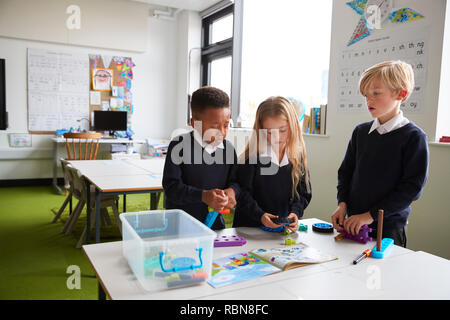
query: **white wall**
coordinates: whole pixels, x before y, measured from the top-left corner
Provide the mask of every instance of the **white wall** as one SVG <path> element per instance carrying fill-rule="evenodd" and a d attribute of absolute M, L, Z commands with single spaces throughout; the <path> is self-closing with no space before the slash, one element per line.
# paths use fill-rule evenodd
<path fill-rule="evenodd" d="M 146 51 L 142 53 L 54 44 L 45 42 L 15 39 L 0 37 L 0 57 L 6 59 L 6 82 L 7 110 L 9 114 L 9 129 L 0 132 L 0 180 L 9 179 L 19 179 L 48 178 L 52 177 L 52 144 L 50 140 L 51 135 L 32 135 L 32 148 L 16 150 L 8 146 L 7 133 L 27 133 L 27 48 L 40 48 L 86 54 L 90 53 L 131 56 L 136 65 L 133 70 L 134 76 L 132 91 L 133 95 L 134 110 L 132 127 L 136 134 L 137 138 L 151 137 L 160 138 L 168 137 L 175 126 L 174 111 L 176 103 L 176 88 L 177 70 L 176 59 L 178 47 L 178 38 L 177 21 L 161 20 L 149 17 L 148 26 L 148 38 Z"/>
<path fill-rule="evenodd" d="M 450 59 L 447 58 L 442 60 L 442 69 L 440 85 L 439 100 L 439 105 L 437 126 L 436 133 L 436 140 L 443 136 L 450 136 L 450 69 Z M 450 4 L 447 3 L 446 12 L 446 17 L 448 17 L 445 23 L 444 39 L 443 46 L 443 57 L 450 57 Z"/>
<path fill-rule="evenodd" d="M 86 46 L 94 46 L 103 48 L 142 52 L 146 50 L 147 40 L 147 27 L 149 8 L 148 4 L 125 0 L 94 0 L 1 0 L 0 5 L 0 36 L 16 38 Z"/>

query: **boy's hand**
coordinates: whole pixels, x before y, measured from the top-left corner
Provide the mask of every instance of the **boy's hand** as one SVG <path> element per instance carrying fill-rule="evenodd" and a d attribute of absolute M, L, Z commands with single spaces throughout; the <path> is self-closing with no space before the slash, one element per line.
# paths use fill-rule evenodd
<path fill-rule="evenodd" d="M 235 207 L 236 205 L 235 193 L 233 189 L 232 188 L 228 188 L 223 190 L 228 197 L 228 202 L 225 207 L 227 209 L 231 209 Z"/>
<path fill-rule="evenodd" d="M 343 231 L 343 226 L 345 221 L 346 211 L 346 203 L 342 202 L 340 203 L 339 203 L 338 207 L 332 215 L 331 217 L 333 226 L 338 232 Z"/>
<path fill-rule="evenodd" d="M 278 218 L 278 216 L 273 215 L 269 213 L 264 213 L 261 217 L 261 223 L 265 226 L 269 228 L 275 229 L 276 228 L 280 227 L 281 225 L 276 224 L 270 219 Z"/>
<path fill-rule="evenodd" d="M 291 218 L 294 219 L 294 222 L 285 227 L 288 229 L 293 232 L 296 232 L 298 229 L 298 216 L 294 213 L 290 213 L 287 218 Z"/>
<path fill-rule="evenodd" d="M 218 212 L 220 212 L 224 209 L 228 202 L 228 197 L 224 191 L 219 189 L 212 189 L 210 190 L 203 190 L 202 193 L 202 201 L 212 208 L 213 209 Z"/>
<path fill-rule="evenodd" d="M 361 214 L 353 215 L 345 220 L 344 223 L 344 228 L 347 232 L 353 234 L 351 235 L 356 235 L 358 234 L 361 227 L 366 224 L 368 225 L 372 223 L 374 221 L 369 211 Z"/>

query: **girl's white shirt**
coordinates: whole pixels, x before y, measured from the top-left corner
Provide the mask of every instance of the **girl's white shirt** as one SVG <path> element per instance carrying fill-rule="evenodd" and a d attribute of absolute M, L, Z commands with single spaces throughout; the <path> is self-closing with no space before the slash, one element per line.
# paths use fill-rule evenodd
<path fill-rule="evenodd" d="M 261 151 L 260 149 L 260 154 L 259 152 L 260 157 L 269 157 L 271 158 L 271 162 L 275 164 L 280 167 L 281 167 L 285 166 L 289 164 L 289 161 L 287 153 L 287 149 L 286 148 L 282 159 L 280 163 L 275 152 L 269 143 L 267 146 L 267 150 L 265 151 Z"/>

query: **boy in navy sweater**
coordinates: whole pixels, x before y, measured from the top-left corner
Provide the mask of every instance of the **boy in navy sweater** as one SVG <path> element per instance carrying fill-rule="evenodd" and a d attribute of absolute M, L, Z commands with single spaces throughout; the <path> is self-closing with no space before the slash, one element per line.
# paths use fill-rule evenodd
<path fill-rule="evenodd" d="M 191 125 L 195 130 L 177 137 L 169 144 L 164 168 L 163 179 L 163 186 L 165 194 L 165 209 L 182 209 L 203 223 L 208 215 L 208 206 L 219 212 L 226 208 L 234 208 L 239 192 L 239 187 L 236 181 L 237 156 L 233 146 L 225 139 L 229 125 L 230 117 L 230 107 L 228 95 L 220 89 L 209 87 L 202 87 L 193 93 L 191 101 L 191 108 L 192 114 Z M 212 226 L 214 230 L 223 229 L 225 225 L 223 218 L 220 214 Z"/>
<path fill-rule="evenodd" d="M 417 126 L 403 116 L 400 106 L 410 95 L 414 87 L 414 77 L 412 67 L 407 63 L 400 61 L 388 61 L 376 65 L 366 70 L 360 79 L 359 90 L 366 99 L 368 109 L 375 120 L 358 125 L 354 130 L 344 158 L 338 172 L 338 180 L 337 191 L 338 207 L 332 215 L 333 226 L 339 231 L 344 230 L 355 235 L 364 223 L 374 230 L 370 236 L 375 237 L 376 233 L 378 210 L 384 209 L 383 236 L 394 239 L 394 244 L 406 247 L 406 227 L 411 209 L 410 204 L 419 198 L 427 179 L 429 154 L 426 134 Z"/>

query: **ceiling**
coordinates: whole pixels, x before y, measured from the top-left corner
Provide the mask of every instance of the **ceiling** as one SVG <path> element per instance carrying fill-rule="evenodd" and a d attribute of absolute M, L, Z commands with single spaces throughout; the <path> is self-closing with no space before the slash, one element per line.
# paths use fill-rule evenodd
<path fill-rule="evenodd" d="M 202 11 L 222 1 L 220 0 L 130 0 L 149 4 L 169 7 L 174 8 L 190 10 L 195 11 Z"/>

